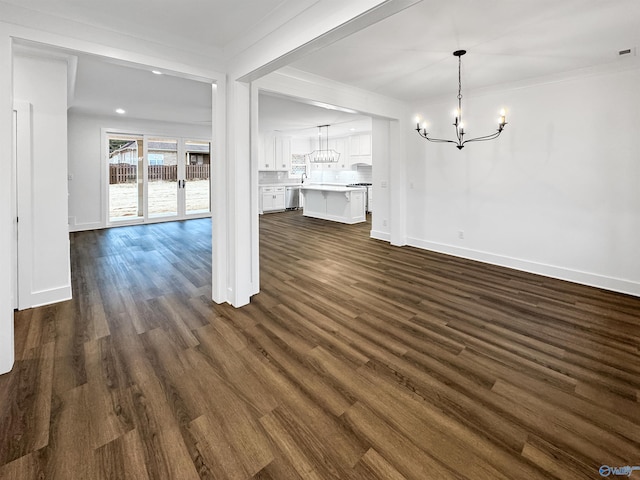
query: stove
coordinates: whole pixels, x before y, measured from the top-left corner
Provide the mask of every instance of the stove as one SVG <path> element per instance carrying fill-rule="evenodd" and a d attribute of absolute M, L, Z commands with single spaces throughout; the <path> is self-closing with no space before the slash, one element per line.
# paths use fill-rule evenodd
<path fill-rule="evenodd" d="M 372 186 L 372 183 L 355 183 L 346 185 L 348 187 L 365 187 Z"/>

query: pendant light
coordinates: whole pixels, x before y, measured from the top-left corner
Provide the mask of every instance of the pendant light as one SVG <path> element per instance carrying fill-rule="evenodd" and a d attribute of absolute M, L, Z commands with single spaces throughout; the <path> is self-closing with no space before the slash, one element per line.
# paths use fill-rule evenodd
<path fill-rule="evenodd" d="M 329 125 L 322 125 L 318 127 L 318 148 L 309 154 L 308 155 L 310 162 L 315 163 L 338 163 L 341 153 L 329 148 Z M 323 128 L 324 130 L 324 136 L 323 133 Z"/>
<path fill-rule="evenodd" d="M 462 120 L 461 66 L 461 57 L 466 54 L 466 50 L 457 50 L 452 53 L 458 58 L 458 108 L 454 111 L 455 119 L 453 124 L 455 128 L 456 140 L 439 139 L 430 137 L 426 130 L 426 124 L 420 125 L 420 119 L 418 116 L 416 130 L 421 137 L 431 142 L 446 143 L 453 143 L 460 151 L 466 143 L 491 140 L 497 138 L 502 132 L 507 123 L 506 120 L 506 113 L 503 108 L 498 119 L 498 124 L 497 131 L 491 134 L 484 136 L 467 139 L 464 138 L 465 134 L 465 126 Z"/>

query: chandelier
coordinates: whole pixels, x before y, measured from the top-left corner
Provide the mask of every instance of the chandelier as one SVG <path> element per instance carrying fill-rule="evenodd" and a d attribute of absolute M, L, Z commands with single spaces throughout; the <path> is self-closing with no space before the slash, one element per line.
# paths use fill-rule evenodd
<path fill-rule="evenodd" d="M 457 140 L 438 139 L 429 137 L 426 128 L 426 124 L 420 125 L 420 119 L 418 116 L 416 130 L 421 137 L 431 142 L 448 143 L 453 143 L 460 151 L 466 143 L 491 140 L 497 138 L 502 132 L 506 124 L 506 113 L 503 108 L 498 119 L 498 126 L 497 131 L 489 135 L 469 139 L 465 139 L 465 127 L 462 118 L 462 104 L 461 81 L 461 57 L 466 54 L 466 50 L 458 50 L 453 52 L 454 56 L 458 57 L 458 108 L 454 111 L 455 119 L 454 124 Z"/>
<path fill-rule="evenodd" d="M 313 163 L 338 163 L 341 153 L 329 148 L 329 125 L 322 125 L 318 127 L 318 149 L 308 154 L 309 161 Z M 325 133 L 323 138 L 323 128 Z"/>

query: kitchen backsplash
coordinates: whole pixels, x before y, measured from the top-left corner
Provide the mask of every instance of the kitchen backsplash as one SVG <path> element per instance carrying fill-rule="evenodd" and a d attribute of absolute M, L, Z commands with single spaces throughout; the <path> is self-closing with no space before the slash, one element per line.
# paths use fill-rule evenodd
<path fill-rule="evenodd" d="M 358 166 L 355 170 L 329 171 L 317 171 L 311 172 L 307 181 L 311 183 L 336 184 L 365 183 L 372 183 L 372 166 Z M 281 184 L 300 183 L 300 177 L 290 177 L 288 172 L 281 172 L 259 171 L 259 184 Z"/>

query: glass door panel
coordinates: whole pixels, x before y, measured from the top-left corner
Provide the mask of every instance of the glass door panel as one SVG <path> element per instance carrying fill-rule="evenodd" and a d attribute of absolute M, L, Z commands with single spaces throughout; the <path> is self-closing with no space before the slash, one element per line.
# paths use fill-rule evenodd
<path fill-rule="evenodd" d="M 148 214 L 149 218 L 165 217 L 178 215 L 178 140 L 170 138 L 149 138 L 147 145 L 147 181 L 148 203 Z"/>
<path fill-rule="evenodd" d="M 109 169 L 109 186 L 108 190 L 109 222 L 129 221 L 143 218 L 143 159 L 143 136 L 109 134 L 107 138 L 109 151 L 108 165 Z"/>
<path fill-rule="evenodd" d="M 210 142 L 204 141 L 187 140 L 185 143 L 185 181 L 184 185 L 185 205 L 185 213 L 189 215 L 206 213 L 210 213 Z"/>

